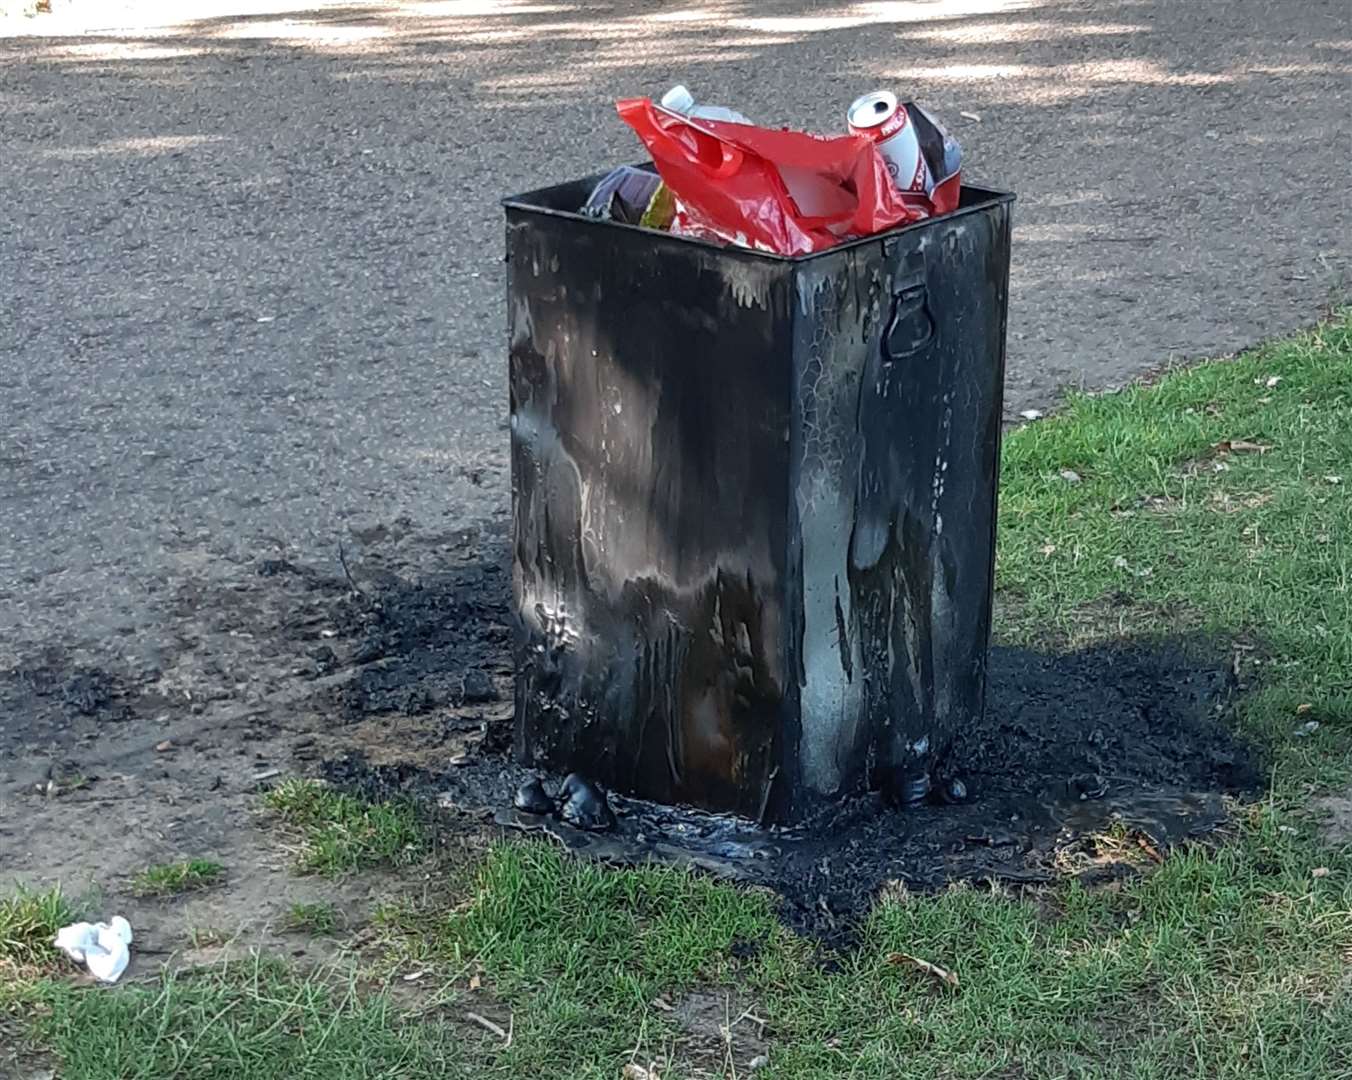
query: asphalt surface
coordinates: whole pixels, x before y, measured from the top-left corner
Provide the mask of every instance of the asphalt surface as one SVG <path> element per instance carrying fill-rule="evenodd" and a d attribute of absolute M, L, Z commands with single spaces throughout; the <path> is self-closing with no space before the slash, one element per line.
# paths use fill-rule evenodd
<path fill-rule="evenodd" d="M 863 90 L 892 86 L 931 105 L 965 143 L 968 178 L 1017 191 L 1008 413 L 1052 404 L 1063 386 L 1111 387 L 1171 362 L 1225 353 L 1314 322 L 1327 304 L 1345 296 L 1352 265 L 1348 173 L 1352 18 L 1345 0 L 1185 1 L 938 0 L 829 6 L 800 2 L 614 3 L 410 2 L 304 6 L 223 2 L 125 6 L 0 23 L 0 358 L 0 667 L 51 644 L 144 660 L 173 647 L 171 582 L 192 575 L 227 582 L 278 553 L 333 563 L 338 539 L 383 523 L 425 534 L 428 551 L 460 527 L 504 520 L 508 498 L 501 196 L 641 156 L 610 102 L 685 81 L 701 96 L 768 122 L 839 131 L 845 105 Z"/>

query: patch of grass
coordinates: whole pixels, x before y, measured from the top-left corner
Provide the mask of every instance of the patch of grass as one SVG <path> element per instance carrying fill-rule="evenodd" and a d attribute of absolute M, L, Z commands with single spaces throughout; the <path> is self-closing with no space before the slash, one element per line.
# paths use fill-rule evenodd
<path fill-rule="evenodd" d="M 340 914 L 334 905 L 326 902 L 304 903 L 292 904 L 288 911 L 284 926 L 288 931 L 308 933 L 316 935 L 330 935 L 336 932 L 340 924 Z"/>
<path fill-rule="evenodd" d="M 430 851 L 430 838 L 420 811 L 411 800 L 399 799 L 370 803 L 313 780 L 290 779 L 266 794 L 265 803 L 300 834 L 301 842 L 298 863 L 302 870 L 333 876 L 366 867 L 407 865 L 421 860 Z"/>
<path fill-rule="evenodd" d="M 43 892 L 20 891 L 8 899 L 0 899 L 0 983 L 7 975 L 14 977 L 50 966 L 60 955 L 51 945 L 58 930 L 76 919 L 74 909 L 59 887 Z"/>
<path fill-rule="evenodd" d="M 538 843 L 511 843 L 495 847 L 479 868 L 470 902 L 451 911 L 436 905 L 390 905 L 377 912 L 375 922 L 388 933 L 405 966 L 432 968 L 461 983 L 470 970 L 481 968 L 492 975 L 492 992 L 517 1011 L 512 1045 L 498 1050 L 483 1077 L 560 1076 L 612 1079 L 640 1041 L 655 1059 L 675 1029 L 669 1016 L 651 1004 L 662 993 L 672 1000 L 696 986 L 728 984 L 742 968 L 732 954 L 734 944 L 764 946 L 789 939 L 774 917 L 774 900 L 766 894 L 744 892 L 680 870 L 660 867 L 618 873 L 577 859 Z"/>
<path fill-rule="evenodd" d="M 194 859 L 149 867 L 135 876 L 130 885 L 134 895 L 145 897 L 166 897 L 207 888 L 219 883 L 224 875 L 224 867 L 212 861 L 203 859 Z"/>
<path fill-rule="evenodd" d="M 33 992 L 31 1003 L 40 1016 L 38 1031 L 60 1056 L 62 1080 L 122 1080 L 128 1078 L 288 1080 L 299 1077 L 347 1080 L 393 1077 L 421 1080 L 468 1078 L 478 1075 L 462 1066 L 464 1037 L 433 1019 L 415 1023 L 383 994 L 361 995 L 352 975 L 329 971 L 302 978 L 279 962 L 256 957 L 204 971 L 166 973 L 158 986 L 123 986 L 114 993 L 90 992 L 47 983 Z"/>
<path fill-rule="evenodd" d="M 876 909 L 843 976 L 828 974 L 799 954 L 770 953 L 759 975 L 770 999 L 766 1009 L 785 1038 L 777 1062 L 794 1078 L 889 1077 L 897 1054 L 916 1067 L 916 1074 L 961 1077 L 1001 1075 L 1100 1077 L 1335 1077 L 1352 1064 L 1346 1025 L 1352 1016 L 1342 957 L 1352 938 L 1348 881 L 1330 885 L 1311 875 L 1316 855 L 1276 830 L 1276 816 L 1260 809 L 1237 843 L 1214 851 L 1199 847 L 1172 855 L 1158 871 L 1110 891 L 1069 885 L 1048 895 L 1056 914 L 1049 918 L 1018 897 L 963 887 L 932 898 L 885 902 Z M 918 955 L 956 971 L 963 984 L 956 994 L 885 961 L 896 950 Z"/>
<path fill-rule="evenodd" d="M 1278 827 L 1285 818 L 1270 806 L 1254 807 L 1235 843 L 1215 851 L 1201 846 L 1173 855 L 1158 871 L 1111 890 L 1066 886 L 1043 897 L 1052 915 L 1011 894 L 958 886 L 936 897 L 895 897 L 881 903 L 864 926 L 860 947 L 831 960 L 778 927 L 769 899 L 670 869 L 612 871 L 576 862 L 548 846 L 509 843 L 490 852 L 470 903 L 451 911 L 387 907 L 376 921 L 408 943 L 407 965 L 438 967 L 461 986 L 469 969 L 484 970 L 489 988 L 515 1012 L 515 1038 L 479 1075 L 503 1078 L 547 1073 L 604 1080 L 633 1052 L 660 1060 L 682 1036 L 679 1023 L 654 1000 L 676 1001 L 697 986 L 735 986 L 773 1029 L 770 1077 L 829 1080 L 842 1076 L 891 1080 L 904 1059 L 911 1075 L 973 1078 L 1006 1075 L 1098 1077 L 1334 1077 L 1352 1066 L 1352 1004 L 1345 967 L 1352 948 L 1352 874 L 1313 875 L 1327 854 Z M 958 973 L 959 991 L 885 959 L 897 951 L 921 956 Z M 734 942 L 756 945 L 749 962 L 735 959 Z"/>
<path fill-rule="evenodd" d="M 1157 385 L 1073 400 L 1063 415 L 1013 433 L 1004 452 L 998 578 L 1005 602 L 1000 634 L 1011 641 L 1038 640 L 1050 632 L 1075 644 L 1121 633 L 1174 632 L 1180 625 L 1251 645 L 1262 688 L 1244 699 L 1240 720 L 1247 733 L 1277 751 L 1280 783 L 1346 783 L 1352 740 L 1352 313 L 1296 339 L 1258 349 L 1231 362 L 1207 364 L 1172 375 Z M 1294 741 L 1292 731 L 1309 718 L 1320 724 L 1315 737 Z M 1081 478 L 1068 483 L 1066 469 Z"/>

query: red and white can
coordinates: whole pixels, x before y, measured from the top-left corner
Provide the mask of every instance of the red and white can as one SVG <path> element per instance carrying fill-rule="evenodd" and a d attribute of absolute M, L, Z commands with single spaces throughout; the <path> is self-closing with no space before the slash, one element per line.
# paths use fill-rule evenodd
<path fill-rule="evenodd" d="M 850 107 L 846 116 L 850 133 L 867 135 L 873 138 L 893 180 L 901 191 L 931 193 L 933 181 L 920 149 L 914 125 L 905 108 L 891 92 L 879 91 L 859 97 Z"/>

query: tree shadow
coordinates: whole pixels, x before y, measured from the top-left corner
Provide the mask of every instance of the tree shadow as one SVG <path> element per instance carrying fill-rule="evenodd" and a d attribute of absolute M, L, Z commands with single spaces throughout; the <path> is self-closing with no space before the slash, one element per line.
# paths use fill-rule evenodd
<path fill-rule="evenodd" d="M 40 184 L 44 173 L 81 161 L 94 188 L 100 156 L 149 160 L 167 184 L 188 183 L 232 156 L 250 163 L 235 198 L 257 190 L 269 216 L 287 213 L 269 194 L 301 165 L 288 154 L 348 135 L 353 147 L 331 146 L 324 165 L 351 180 L 355 200 L 382 197 L 359 173 L 400 147 L 390 171 L 445 210 L 434 229 L 464 234 L 470 250 L 494 250 L 498 197 L 634 157 L 632 136 L 608 115 L 611 100 L 684 79 L 710 100 L 731 101 L 762 121 L 838 131 L 844 106 L 860 89 L 889 84 L 919 95 L 953 126 L 966 146 L 969 178 L 1019 192 L 1011 323 L 1011 411 L 1050 382 L 1101 385 L 1175 357 L 1226 349 L 1288 326 L 1287 310 L 1305 310 L 1343 282 L 1348 255 L 1335 148 L 1342 120 L 1335 88 L 1352 70 L 1338 3 L 1315 3 L 1250 18 L 1248 11 L 1187 11 L 1142 0 L 925 0 L 816 6 L 723 0 L 686 6 L 511 2 L 409 2 L 327 8 L 280 2 L 250 14 L 188 19 L 166 14 L 161 26 L 66 37 L 26 37 L 0 42 L 11 63 L 3 101 L 15 126 L 8 177 L 19 188 Z"/>

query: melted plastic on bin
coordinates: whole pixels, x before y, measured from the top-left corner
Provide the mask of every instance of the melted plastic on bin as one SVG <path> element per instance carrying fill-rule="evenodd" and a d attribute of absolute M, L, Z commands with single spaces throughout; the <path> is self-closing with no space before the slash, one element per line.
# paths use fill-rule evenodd
<path fill-rule="evenodd" d="M 518 758 L 527 764 L 586 774 L 618 792 L 769 821 L 801 821 L 872 785 L 900 803 L 924 797 L 955 733 L 981 714 L 989 624 L 1008 254 L 1008 197 L 968 190 L 967 211 L 801 260 L 771 258 L 552 212 L 570 207 L 583 183 L 524 197 L 508 206 Z"/>

